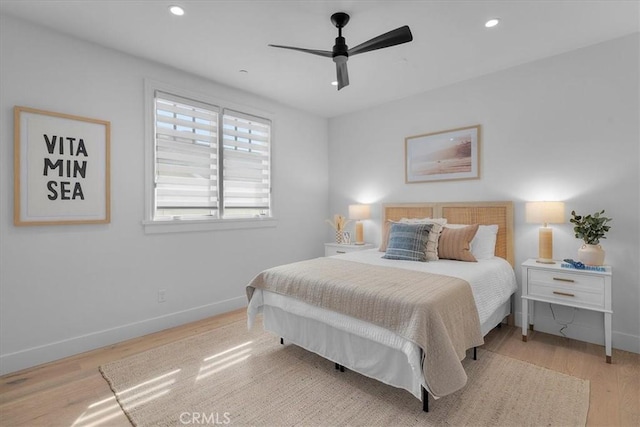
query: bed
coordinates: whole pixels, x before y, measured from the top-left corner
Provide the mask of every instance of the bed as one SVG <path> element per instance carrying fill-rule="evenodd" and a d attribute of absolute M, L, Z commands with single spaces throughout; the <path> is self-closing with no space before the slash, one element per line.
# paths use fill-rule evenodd
<path fill-rule="evenodd" d="M 439 259 L 422 262 L 385 259 L 379 249 L 366 250 L 281 266 L 261 272 L 247 287 L 249 328 L 253 325 L 257 314 L 262 313 L 264 329 L 280 337 L 282 342 L 292 343 L 315 353 L 335 363 L 336 369 L 347 368 L 395 387 L 405 389 L 423 402 L 423 409 L 428 412 L 428 395 L 438 398 L 456 391 L 466 383 L 466 376 L 460 362 L 469 350 L 483 343 L 482 337 L 505 320 L 512 324 L 512 296 L 517 287 L 513 267 L 513 213 L 512 202 L 473 202 L 469 203 L 422 203 L 384 204 L 382 213 L 383 243 L 387 240 L 389 225 L 398 222 L 411 223 L 420 218 L 446 218 L 447 228 L 471 224 L 487 226 L 497 225 L 494 253 L 475 262 Z M 437 289 L 459 289 L 436 304 L 406 309 L 396 298 L 405 283 L 432 282 Z M 342 294 L 344 280 L 363 283 L 353 285 L 377 291 L 386 287 L 393 290 L 371 303 L 378 318 L 361 315 L 368 304 L 352 303 L 362 297 Z M 321 277 L 316 287 L 310 288 L 305 284 L 303 275 L 317 270 Z M 335 301 L 327 304 L 306 298 L 311 292 L 322 300 Z M 285 269 L 291 275 L 287 280 L 278 277 Z M 439 324 L 432 327 L 423 333 L 422 324 Z M 276 283 L 271 287 L 262 285 L 269 280 Z M 327 295 L 338 292 L 332 299 Z M 447 322 L 457 323 L 452 328 Z"/>

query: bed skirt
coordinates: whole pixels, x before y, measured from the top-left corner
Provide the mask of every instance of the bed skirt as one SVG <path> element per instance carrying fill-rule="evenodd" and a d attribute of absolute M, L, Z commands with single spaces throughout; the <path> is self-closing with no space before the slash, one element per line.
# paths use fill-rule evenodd
<path fill-rule="evenodd" d="M 420 348 L 415 344 L 388 330 L 354 318 L 307 304 L 286 296 L 257 289 L 248 307 L 249 328 L 253 325 L 256 315 L 262 311 L 264 328 L 275 335 L 327 359 L 361 374 L 395 387 L 407 390 L 418 399 L 422 399 L 422 387 L 428 391 L 422 372 L 422 356 Z M 482 335 L 485 335 L 511 313 L 510 299 L 502 304 L 481 324 Z"/>

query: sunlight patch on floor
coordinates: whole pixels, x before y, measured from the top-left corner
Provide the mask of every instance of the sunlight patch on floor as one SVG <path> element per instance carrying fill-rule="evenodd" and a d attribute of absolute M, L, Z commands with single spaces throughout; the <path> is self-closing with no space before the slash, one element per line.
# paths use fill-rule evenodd
<path fill-rule="evenodd" d="M 145 381 L 134 386 L 124 390 L 120 392 L 120 394 L 124 394 L 137 389 L 139 388 L 161 380 L 168 377 L 176 374 L 181 371 L 181 369 L 177 369 L 162 375 L 160 375 L 152 379 Z M 171 381 L 175 382 L 175 379 Z"/>
<path fill-rule="evenodd" d="M 228 356 L 206 365 L 204 365 L 200 368 L 200 372 L 207 371 L 226 362 L 232 361 L 237 359 L 251 352 L 251 348 L 247 348 L 236 353 Z"/>
<path fill-rule="evenodd" d="M 213 359 L 226 354 L 230 353 L 253 343 L 253 341 L 247 341 L 247 342 L 223 351 L 208 357 L 204 359 L 205 362 Z"/>
<path fill-rule="evenodd" d="M 122 413 L 119 405 L 116 401 L 115 396 L 114 396 L 95 402 L 87 407 L 87 411 L 83 413 L 76 419 L 72 425 L 72 427 L 94 427 L 104 425 L 110 420 L 118 416 Z"/>
<path fill-rule="evenodd" d="M 217 359 L 213 362 L 201 366 L 196 381 L 203 379 L 234 365 L 244 361 L 250 357 L 251 347 L 246 347 L 253 343 L 253 341 L 248 341 L 244 343 L 203 359 L 203 362 L 208 362 Z"/>
<path fill-rule="evenodd" d="M 154 387 L 154 390 L 148 390 L 143 393 L 139 393 L 129 398 L 125 399 L 121 399 L 121 402 L 124 407 L 129 410 L 142 405 L 158 398 L 170 392 L 171 390 L 170 388 L 166 388 L 150 396 L 143 397 L 156 389 L 161 387 Z M 168 384 L 172 384 L 176 381 L 172 381 Z"/>
<path fill-rule="evenodd" d="M 139 383 L 120 392 L 116 396 L 109 397 L 95 402 L 88 406 L 86 411 L 77 418 L 71 427 L 91 427 L 108 426 L 110 421 L 115 418 L 123 415 L 121 405 L 129 410 L 147 403 L 171 392 L 171 387 L 176 381 L 177 375 L 182 369 L 176 369 L 146 381 Z M 252 349 L 251 345 L 254 341 L 248 341 L 241 344 L 209 356 L 203 359 L 203 364 L 200 368 L 196 381 L 203 379 L 248 359 Z"/>
<path fill-rule="evenodd" d="M 168 378 L 175 375 L 182 370 L 177 369 L 138 384 L 123 391 L 117 394 L 120 404 L 115 400 L 116 396 L 110 397 L 93 403 L 87 407 L 87 411 L 80 415 L 72 425 L 72 427 L 95 427 L 107 425 L 110 420 L 123 414 L 120 405 L 130 409 L 144 404 L 168 393 L 171 391 L 170 386 L 176 382 L 176 378 L 170 379 Z"/>
<path fill-rule="evenodd" d="M 72 427 L 89 427 L 108 426 L 110 420 L 119 416 L 122 416 L 122 412 L 119 405 L 115 404 L 107 408 L 109 412 L 104 414 L 98 419 L 90 421 L 98 415 L 89 411 L 82 414 L 72 425 Z"/>
<path fill-rule="evenodd" d="M 215 369 L 211 369 L 207 370 L 201 369 L 199 374 L 196 379 L 196 381 L 203 379 L 223 370 L 231 366 L 235 365 L 248 359 L 252 355 L 248 354 L 246 356 L 240 357 L 236 357 L 230 362 L 222 365 Z"/>

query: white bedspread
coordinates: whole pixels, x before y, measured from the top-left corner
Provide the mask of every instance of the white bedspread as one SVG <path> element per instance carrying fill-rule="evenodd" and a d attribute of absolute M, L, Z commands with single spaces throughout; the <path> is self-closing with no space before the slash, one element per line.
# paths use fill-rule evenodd
<path fill-rule="evenodd" d="M 250 328 L 253 324 L 256 316 L 265 307 L 269 309 L 270 321 L 265 316 L 265 328 L 273 332 L 292 337 L 298 335 L 298 344 L 331 360 L 340 361 L 349 368 L 397 387 L 405 388 L 420 399 L 420 385 L 425 386 L 421 373 L 420 350 L 417 345 L 392 332 L 364 321 L 307 304 L 289 297 L 262 290 L 256 289 L 248 308 L 248 323 Z M 483 336 L 506 314 L 499 310 L 506 303 L 517 288 L 514 270 L 506 260 L 497 257 L 475 263 L 445 260 L 421 262 L 390 260 L 382 258 L 383 253 L 375 249 L 336 255 L 342 259 L 357 262 L 408 269 L 452 276 L 464 279 L 470 284 L 479 315 Z M 370 372 L 368 367 L 356 365 L 370 363 L 366 360 L 352 360 L 352 363 L 344 363 L 350 358 L 347 350 L 333 358 L 331 352 L 340 351 L 340 346 L 328 349 L 326 345 L 312 341 L 298 330 L 302 319 L 310 319 L 313 323 L 307 327 L 321 328 L 324 324 L 353 336 L 348 344 L 362 348 L 362 344 L 352 338 L 358 337 L 382 344 L 377 349 L 377 353 L 389 358 L 394 357 L 393 349 L 405 355 L 409 366 L 402 372 Z M 297 316 L 297 320 L 283 317 L 284 312 Z M 498 321 L 494 316 L 499 312 Z"/>
<path fill-rule="evenodd" d="M 471 286 L 479 315 L 480 323 L 484 322 L 496 309 L 510 298 L 517 288 L 517 284 L 514 271 L 510 264 L 504 259 L 497 257 L 485 260 L 479 260 L 477 263 L 447 260 L 442 260 L 426 262 L 402 261 L 381 258 L 384 253 L 372 248 L 371 250 L 357 251 L 335 256 L 345 260 L 383 266 L 390 266 L 456 277 L 466 280 Z"/>

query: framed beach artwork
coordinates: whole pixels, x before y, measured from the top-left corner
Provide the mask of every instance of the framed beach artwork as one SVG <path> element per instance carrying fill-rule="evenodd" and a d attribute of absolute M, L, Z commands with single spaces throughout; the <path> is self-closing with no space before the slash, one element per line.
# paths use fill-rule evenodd
<path fill-rule="evenodd" d="M 14 112 L 14 224 L 19 226 L 34 225 L 90 224 L 110 223 L 110 122 L 106 121 L 16 106 Z"/>
<path fill-rule="evenodd" d="M 405 138 L 405 183 L 411 183 L 450 180 L 479 179 L 480 125 L 473 126 L 442 131 L 433 133 L 412 136 Z"/>

